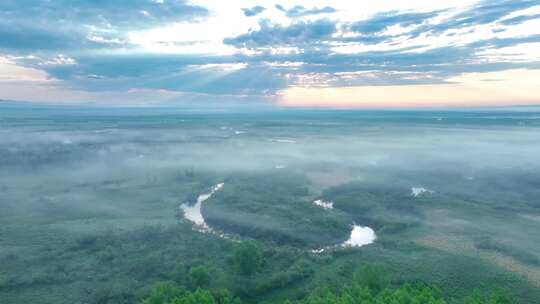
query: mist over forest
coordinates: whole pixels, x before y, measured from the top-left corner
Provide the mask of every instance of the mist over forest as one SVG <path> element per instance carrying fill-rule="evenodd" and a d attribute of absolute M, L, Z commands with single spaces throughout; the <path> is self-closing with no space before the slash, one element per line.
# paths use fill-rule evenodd
<path fill-rule="evenodd" d="M 262 111 L 171 111 L 167 109 L 38 107 L 3 106 L 0 116 L 0 297 L 2 303 L 242 303 L 341 303 L 348 295 L 360 293 L 386 304 L 395 296 L 424 297 L 423 303 L 537 303 L 540 298 L 540 113 L 533 111 L 499 110 L 437 111 L 399 111 L 274 109 Z"/>

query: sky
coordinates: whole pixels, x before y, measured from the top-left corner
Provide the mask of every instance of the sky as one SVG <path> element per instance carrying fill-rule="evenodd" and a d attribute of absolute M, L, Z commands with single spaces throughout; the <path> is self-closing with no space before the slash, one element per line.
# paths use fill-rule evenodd
<path fill-rule="evenodd" d="M 272 1 L 214 0 L 1 0 L 0 5 L 0 99 L 62 104 L 144 105 L 220 104 L 267 104 L 291 107 L 299 106 L 380 108 L 391 107 L 476 106 L 540 104 L 540 1 L 472 0 L 439 1 L 415 0 L 356 1 L 342 0 L 327 1 L 317 0 Z"/>

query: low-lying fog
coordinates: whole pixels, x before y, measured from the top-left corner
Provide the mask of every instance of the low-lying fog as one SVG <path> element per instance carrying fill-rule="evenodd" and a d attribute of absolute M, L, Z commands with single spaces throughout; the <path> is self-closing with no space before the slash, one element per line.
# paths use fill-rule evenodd
<path fill-rule="evenodd" d="M 352 245 L 365 245 L 394 233 L 389 223 L 413 228 L 406 231 L 411 240 L 429 246 L 443 247 L 455 236 L 467 230 L 472 243 L 477 236 L 492 235 L 499 241 L 539 257 L 540 229 L 538 218 L 540 214 L 540 118 L 536 113 L 504 112 L 463 112 L 305 111 L 295 110 L 260 113 L 145 113 L 144 109 L 109 112 L 105 109 L 87 114 L 82 111 L 71 113 L 67 110 L 38 113 L 22 109 L 0 114 L 0 224 L 7 225 L 28 216 L 32 221 L 70 230 L 84 229 L 85 225 L 104 227 L 128 227 L 151 223 L 174 223 L 180 205 L 184 217 L 202 227 L 209 227 L 203 217 L 205 205 L 228 180 L 247 175 L 280 179 L 289 176 L 303 180 L 307 193 L 295 196 L 320 217 L 327 213 L 348 223 L 349 236 L 341 234 L 334 242 Z M 372 193 L 372 189 L 391 189 L 395 196 L 419 206 L 419 210 L 380 207 L 387 199 Z M 357 186 L 365 190 L 375 203 L 363 212 L 346 205 L 352 199 L 363 200 L 349 188 Z M 414 228 L 424 227 L 423 233 L 411 234 Z M 221 231 L 231 226 L 220 219 Z M 108 219 L 106 223 L 91 221 L 99 217 Z M 273 222 L 269 210 L 267 230 Z M 258 192 L 249 194 L 255 202 Z M 187 185 L 184 176 L 192 178 Z M 519 229 L 530 229 L 524 235 Z"/>
<path fill-rule="evenodd" d="M 534 114 L 512 113 L 503 114 L 491 113 L 486 114 L 413 112 L 296 112 L 287 112 L 228 114 L 188 114 L 147 116 L 127 115 L 116 117 L 103 114 L 86 117 L 53 115 L 20 121 L 11 117 L 1 117 L 1 164 L 8 167 L 31 164 L 35 168 L 54 164 L 59 171 L 70 165 L 88 171 L 104 169 L 113 174 L 110 164 L 145 170 L 160 168 L 190 168 L 214 171 L 269 170 L 279 168 L 304 169 L 309 172 L 309 167 L 338 166 L 345 169 L 381 167 L 385 169 L 420 170 L 444 169 L 454 172 L 461 168 L 465 177 L 474 177 L 475 170 L 492 169 L 496 170 L 529 169 L 540 165 L 538 137 L 539 118 Z"/>

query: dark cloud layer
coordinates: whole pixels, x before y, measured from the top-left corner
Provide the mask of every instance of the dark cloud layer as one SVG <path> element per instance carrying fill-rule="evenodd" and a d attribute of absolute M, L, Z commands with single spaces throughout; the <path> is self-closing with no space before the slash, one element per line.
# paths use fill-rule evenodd
<path fill-rule="evenodd" d="M 54 66 L 45 67 L 47 71 L 52 77 L 66 81 L 76 88 L 84 87 L 88 91 L 105 91 L 128 90 L 132 88 L 161 89 L 177 91 L 212 94 L 262 94 L 274 92 L 286 85 L 285 79 L 279 76 L 279 72 L 255 63 L 247 66 L 241 58 L 227 57 L 220 57 L 141 54 L 133 55 L 79 56 L 77 65 Z"/>
<path fill-rule="evenodd" d="M 313 22 L 307 21 L 297 22 L 289 26 L 284 26 L 277 24 L 272 24 L 267 19 L 260 22 L 260 29 L 248 32 L 248 33 L 232 38 L 225 39 L 224 43 L 240 47 L 250 48 L 255 47 L 272 46 L 318 44 L 323 40 L 328 39 L 336 30 L 336 26 L 335 22 L 325 19 L 321 19 Z"/>
<path fill-rule="evenodd" d="M 57 0 L 53 1 L 37 0 L 26 0 L 22 3 L 17 0 L 3 0 L 0 4 L 0 12 L 2 19 L 13 20 L 18 18 L 37 23 L 46 22 L 49 26 L 51 21 L 68 26 L 74 26 L 87 25 L 107 27 L 123 27 L 127 28 L 146 27 L 162 23 L 187 20 L 207 15 L 208 11 L 202 7 L 193 5 L 183 0 L 170 0 L 161 2 L 152 0 L 132 0 L 128 1 L 120 0 Z"/>
<path fill-rule="evenodd" d="M 193 5 L 183 0 L 169 0 L 162 3 L 152 0 L 134 0 L 130 1 L 116 0 L 57 0 L 53 1 L 39 0 L 2 0 L 0 6 L 0 48 L 7 50 L 25 50 L 84 49 L 90 46 L 106 46 L 113 41 L 117 43 L 121 42 L 125 30 L 147 28 L 167 23 L 192 20 L 196 18 L 205 16 L 209 13 L 205 8 Z M 87 39 L 93 35 L 97 35 L 103 38 L 98 42 Z"/>

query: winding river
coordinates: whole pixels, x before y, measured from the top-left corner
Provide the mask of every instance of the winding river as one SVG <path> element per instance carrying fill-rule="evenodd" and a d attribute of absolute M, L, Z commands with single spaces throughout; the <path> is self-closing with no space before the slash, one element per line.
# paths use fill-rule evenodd
<path fill-rule="evenodd" d="M 180 205 L 184 215 L 185 219 L 191 222 L 198 228 L 204 231 L 212 232 L 212 230 L 205 221 L 201 211 L 202 203 L 207 200 L 218 191 L 223 188 L 224 183 L 219 183 L 211 188 L 209 192 L 199 195 L 194 205 L 190 205 L 187 203 Z M 349 239 L 340 244 L 319 249 L 312 250 L 312 252 L 317 253 L 323 252 L 330 249 L 336 249 L 342 247 L 359 247 L 373 243 L 376 239 L 376 235 L 373 229 L 369 227 L 353 224 Z M 334 203 L 318 200 L 313 203 L 325 209 L 332 209 Z"/>
<path fill-rule="evenodd" d="M 220 183 L 212 187 L 208 193 L 203 194 L 199 195 L 197 199 L 196 204 L 190 206 L 189 204 L 185 203 L 180 206 L 183 211 L 185 218 L 193 223 L 200 228 L 207 230 L 211 229 L 210 228 L 205 221 L 201 211 L 201 206 L 203 202 L 210 198 L 213 194 L 221 189 L 224 185 L 224 183 Z"/>

